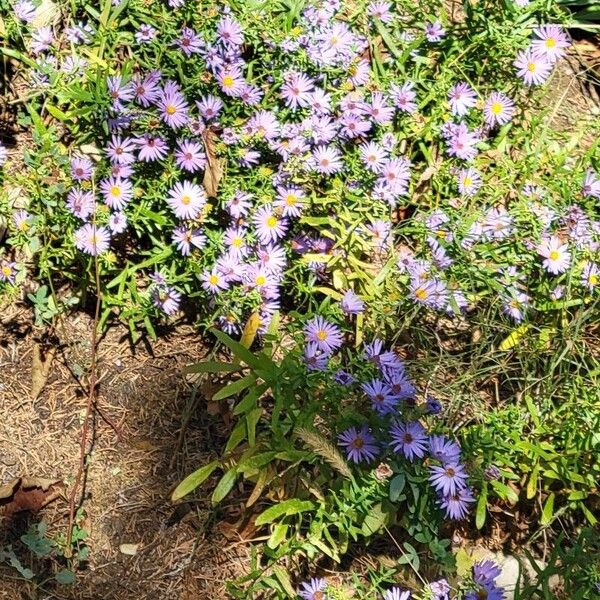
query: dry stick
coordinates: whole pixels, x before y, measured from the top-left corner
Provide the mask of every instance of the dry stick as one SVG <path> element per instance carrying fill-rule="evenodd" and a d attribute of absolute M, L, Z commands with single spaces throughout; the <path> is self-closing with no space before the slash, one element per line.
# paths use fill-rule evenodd
<path fill-rule="evenodd" d="M 85 468 L 87 439 L 88 438 L 90 419 L 93 411 L 97 379 L 96 359 L 97 355 L 97 333 L 101 303 L 101 297 L 98 256 L 95 252 L 94 261 L 96 293 L 97 297 L 94 318 L 92 333 L 92 340 L 90 374 L 90 379 L 86 410 L 80 440 L 80 448 L 79 465 L 74 485 L 69 500 L 69 519 L 67 536 L 66 541 L 65 556 L 69 559 L 71 552 L 71 547 L 72 537 L 75 515 L 75 507 L 77 494 Z"/>

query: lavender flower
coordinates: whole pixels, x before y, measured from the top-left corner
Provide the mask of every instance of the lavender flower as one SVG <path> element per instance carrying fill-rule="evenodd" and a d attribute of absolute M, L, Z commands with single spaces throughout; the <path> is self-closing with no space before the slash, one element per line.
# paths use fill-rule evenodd
<path fill-rule="evenodd" d="M 338 437 L 338 441 L 339 445 L 345 448 L 349 460 L 355 463 L 368 462 L 375 459 L 380 452 L 375 439 L 368 429 L 367 425 L 364 425 L 359 429 L 352 427 L 341 433 Z"/>
<path fill-rule="evenodd" d="M 418 421 L 407 423 L 397 422 L 390 427 L 391 446 L 394 451 L 400 453 L 406 457 L 409 461 L 413 461 L 417 458 L 423 458 L 427 447 L 428 440 L 425 429 Z"/>
<path fill-rule="evenodd" d="M 319 316 L 316 316 L 305 324 L 304 331 L 306 336 L 307 342 L 315 343 L 319 349 L 328 354 L 335 352 L 342 345 L 343 341 L 342 335 L 339 327 Z"/>
<path fill-rule="evenodd" d="M 101 254 L 109 248 L 110 242 L 110 232 L 106 227 L 93 225 L 88 223 L 75 231 L 75 244 L 78 249 L 93 256 Z"/>

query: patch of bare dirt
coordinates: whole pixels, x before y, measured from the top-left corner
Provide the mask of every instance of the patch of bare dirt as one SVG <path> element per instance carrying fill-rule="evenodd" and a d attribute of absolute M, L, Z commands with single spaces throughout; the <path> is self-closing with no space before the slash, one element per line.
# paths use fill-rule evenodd
<path fill-rule="evenodd" d="M 203 398 L 193 411 L 181 445 L 179 441 L 183 421 L 191 405 L 191 387 L 180 371 L 184 365 L 200 359 L 206 353 L 198 333 L 185 324 L 163 333 L 158 341 L 131 345 L 124 329 L 113 326 L 101 341 L 98 353 L 99 379 L 98 408 L 93 419 L 93 438 L 85 487 L 83 527 L 89 532 L 90 559 L 73 587 L 47 583 L 36 591 L 32 585 L 16 578 L 16 570 L 0 564 L 0 598 L 8 600 L 51 598 L 86 600 L 226 598 L 225 581 L 248 571 L 248 549 L 225 535 L 213 524 L 227 519 L 227 513 L 237 512 L 234 501 L 217 515 L 201 491 L 184 505 L 174 507 L 169 498 L 174 486 L 188 473 L 217 456 L 226 434 L 220 415 L 208 416 Z M 91 320 L 86 314 L 77 314 L 55 329 L 55 355 L 49 370 L 47 382 L 36 400 L 31 398 L 32 366 L 38 332 L 31 328 L 31 313 L 14 307 L 3 311 L 0 325 L 0 486 L 18 477 L 33 476 L 63 482 L 64 492 L 36 514 L 26 511 L 10 517 L 0 515 L 0 546 L 15 545 L 29 523 L 46 519 L 51 533 L 66 532 L 68 520 L 68 496 L 77 471 L 81 427 L 86 404 L 86 389 L 91 358 Z M 135 555 L 121 552 L 122 544 L 135 545 Z M 203 490 L 206 496 L 210 482 Z"/>

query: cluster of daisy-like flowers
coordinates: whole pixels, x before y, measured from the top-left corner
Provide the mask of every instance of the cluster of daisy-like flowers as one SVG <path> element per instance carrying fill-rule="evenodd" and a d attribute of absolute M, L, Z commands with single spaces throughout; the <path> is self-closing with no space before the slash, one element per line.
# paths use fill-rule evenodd
<path fill-rule="evenodd" d="M 342 368 L 336 369 L 337 360 L 335 355 L 343 345 L 343 337 L 340 327 L 320 316 L 308 320 L 304 328 L 306 342 L 305 351 L 305 361 L 309 371 L 330 371 L 334 383 L 353 389 L 369 401 L 372 409 L 380 419 L 381 426 L 376 437 L 366 424 L 360 427 L 351 427 L 339 435 L 339 443 L 345 450 L 349 460 L 355 463 L 369 462 L 389 452 L 410 462 L 426 460 L 430 475 L 429 480 L 439 497 L 439 504 L 451 519 L 461 519 L 466 516 L 469 504 L 475 500 L 467 483 L 468 475 L 461 461 L 461 450 L 457 443 L 437 434 L 430 435 L 419 420 L 402 420 L 415 409 L 416 390 L 409 378 L 402 360 L 392 351 L 385 349 L 382 341 L 378 339 L 364 345 L 361 356 L 363 363 L 371 368 L 372 376 L 368 381 L 358 381 L 354 374 Z M 358 314 L 362 309 L 362 301 L 350 290 L 344 296 L 341 303 L 342 311 L 348 314 Z M 429 397 L 417 413 L 438 414 L 441 410 L 441 403 Z"/>
<path fill-rule="evenodd" d="M 431 600 L 447 600 L 459 598 L 466 600 L 478 600 L 484 598 L 488 600 L 501 600 L 505 599 L 504 590 L 496 582 L 502 571 L 494 561 L 488 559 L 474 563 L 470 576 L 467 580 L 459 584 L 458 589 L 453 589 L 445 578 L 424 585 L 421 597 Z M 303 600 L 324 600 L 335 597 L 334 591 L 325 579 L 315 577 L 301 583 L 297 595 Z M 382 600 L 409 600 L 413 597 L 410 591 L 395 586 L 383 592 L 382 596 L 376 596 Z"/>
<path fill-rule="evenodd" d="M 479 268 L 490 275 L 486 281 L 493 280 L 501 285 L 499 292 L 503 312 L 516 322 L 521 322 L 532 307 L 532 299 L 559 301 L 568 294 L 591 295 L 600 288 L 600 268 L 596 260 L 600 247 L 600 222 L 584 205 L 600 197 L 600 180 L 591 168 L 585 176 L 580 193 L 580 203 L 569 203 L 560 208 L 550 191 L 539 185 L 526 184 L 521 191 L 521 202 L 479 210 L 465 218 L 452 211 L 437 209 L 420 217 L 425 244 L 417 250 L 403 245 L 398 249 L 398 269 L 411 277 L 411 296 L 415 302 L 450 311 L 463 310 L 469 305 L 467 298 L 475 298 L 480 291 L 482 278 L 474 278 L 467 273 Z M 461 175 L 473 182 L 476 176 L 470 167 Z M 530 275 L 541 268 L 549 278 Z M 553 285 L 552 280 L 564 274 L 568 275 Z M 549 291 L 537 290 L 542 285 L 552 287 Z M 525 220 L 524 211 L 529 215 Z"/>

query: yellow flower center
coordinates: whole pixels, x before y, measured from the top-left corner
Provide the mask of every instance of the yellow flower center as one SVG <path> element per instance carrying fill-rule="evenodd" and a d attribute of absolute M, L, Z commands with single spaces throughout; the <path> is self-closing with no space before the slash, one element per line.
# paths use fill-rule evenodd
<path fill-rule="evenodd" d="M 499 115 L 502 111 L 502 104 L 498 102 L 496 102 L 492 104 L 491 109 L 492 113 L 496 115 Z"/>
<path fill-rule="evenodd" d="M 528 71 L 530 72 L 534 72 L 536 69 L 536 64 L 533 62 L 529 62 L 527 68 Z"/>
<path fill-rule="evenodd" d="M 473 182 L 473 180 L 469 177 L 465 177 L 463 180 L 463 184 L 465 187 L 469 187 L 472 186 Z"/>
<path fill-rule="evenodd" d="M 242 247 L 243 241 L 241 238 L 234 238 L 232 241 L 232 246 L 238 248 Z"/>
<path fill-rule="evenodd" d="M 12 269 L 8 266 L 4 266 L 3 265 L 2 270 L 3 275 L 7 277 L 11 275 L 12 273 Z"/>
<path fill-rule="evenodd" d="M 556 39 L 552 38 L 548 38 L 545 43 L 546 47 L 549 48 L 554 48 L 556 45 L 557 44 Z"/>
<path fill-rule="evenodd" d="M 222 85 L 227 88 L 228 88 L 232 87 L 234 83 L 234 78 L 230 75 L 225 75 L 223 78 Z"/>
<path fill-rule="evenodd" d="M 293 206 L 297 201 L 297 197 L 293 194 L 288 194 L 285 199 L 287 205 L 289 206 Z"/>
<path fill-rule="evenodd" d="M 589 276 L 588 281 L 590 285 L 594 286 L 598 284 L 600 280 L 599 279 L 597 275 L 593 274 Z"/>
<path fill-rule="evenodd" d="M 259 286 L 265 285 L 266 281 L 266 279 L 264 275 L 258 275 L 256 278 L 256 284 Z"/>
<path fill-rule="evenodd" d="M 277 225 L 278 221 L 276 217 L 272 215 L 268 218 L 266 223 L 268 227 L 273 228 Z"/>
<path fill-rule="evenodd" d="M 328 336 L 327 332 L 323 330 L 319 330 L 316 335 L 317 339 L 320 341 L 324 341 L 326 340 Z"/>
<path fill-rule="evenodd" d="M 209 283 L 213 285 L 217 285 L 219 282 L 219 277 L 216 275 L 214 274 L 209 277 Z"/>
<path fill-rule="evenodd" d="M 115 197 L 117 197 L 121 195 L 121 191 L 119 187 L 117 186 L 112 186 L 110 192 L 111 195 Z"/>
<path fill-rule="evenodd" d="M 29 223 L 28 222 L 24 220 L 19 225 L 18 229 L 21 231 L 27 231 L 29 227 Z"/>
<path fill-rule="evenodd" d="M 428 294 L 426 290 L 422 288 L 418 288 L 415 292 L 415 296 L 420 300 L 425 300 L 428 296 Z"/>
<path fill-rule="evenodd" d="M 184 195 L 181 199 L 182 204 L 186 205 L 186 206 L 190 204 L 191 202 L 191 197 L 188 195 Z"/>
<path fill-rule="evenodd" d="M 554 261 L 558 259 L 560 255 L 558 251 L 554 250 L 549 253 L 549 259 Z"/>
<path fill-rule="evenodd" d="M 173 105 L 171 104 L 166 107 L 166 113 L 170 115 L 172 115 L 176 113 L 177 111 L 176 107 Z"/>

